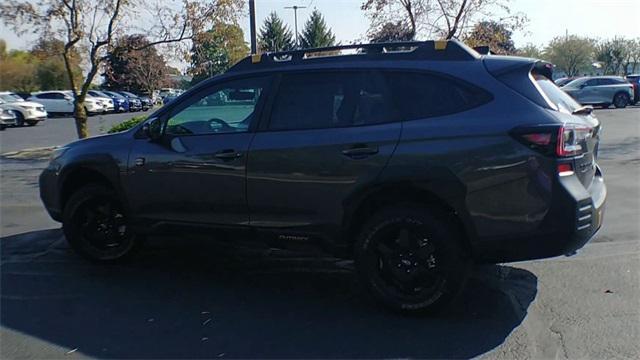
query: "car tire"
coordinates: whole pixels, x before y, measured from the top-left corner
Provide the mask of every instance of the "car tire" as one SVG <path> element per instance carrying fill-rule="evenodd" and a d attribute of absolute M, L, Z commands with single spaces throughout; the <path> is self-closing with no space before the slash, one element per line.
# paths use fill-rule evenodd
<path fill-rule="evenodd" d="M 4 131 L 6 129 L 6 125 L 0 125 L 0 131 Z"/>
<path fill-rule="evenodd" d="M 139 249 L 142 242 L 139 236 L 131 231 L 121 202 L 112 189 L 100 184 L 92 184 L 81 188 L 72 194 L 64 207 L 63 216 L 63 230 L 66 238 L 71 247 L 84 258 L 96 263 L 115 263 L 129 260 Z"/>
<path fill-rule="evenodd" d="M 624 93 L 618 93 L 614 96 L 613 103 L 616 108 L 624 108 L 629 104 L 630 100 L 630 98 L 628 94 Z"/>
<path fill-rule="evenodd" d="M 25 122 L 25 119 L 22 113 L 17 111 L 16 112 L 16 125 L 14 126 L 20 127 L 24 126 Z"/>
<path fill-rule="evenodd" d="M 37 125 L 38 123 L 38 121 L 27 121 L 27 123 L 26 121 L 27 125 L 31 127 Z"/>
<path fill-rule="evenodd" d="M 354 251 L 357 272 L 372 295 L 382 304 L 391 309 L 402 313 L 417 314 L 433 313 L 441 310 L 453 300 L 463 287 L 471 266 L 471 260 L 463 253 L 461 245 L 462 236 L 453 224 L 449 215 L 439 210 L 409 204 L 404 206 L 386 208 L 374 215 L 364 226 L 355 244 Z"/>

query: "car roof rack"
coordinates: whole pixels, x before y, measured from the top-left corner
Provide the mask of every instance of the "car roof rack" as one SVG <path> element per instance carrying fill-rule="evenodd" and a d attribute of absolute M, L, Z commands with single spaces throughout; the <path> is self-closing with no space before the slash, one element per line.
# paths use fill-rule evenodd
<path fill-rule="evenodd" d="M 235 72 L 267 69 L 281 66 L 339 62 L 344 62 L 366 60 L 420 60 L 443 61 L 464 61 L 480 59 L 480 55 L 473 49 L 458 40 L 440 40 L 396 42 L 346 45 L 318 48 L 296 50 L 281 52 L 270 52 L 248 56 L 230 68 L 227 72 Z M 342 54 L 340 53 L 347 50 L 351 50 L 350 53 Z"/>

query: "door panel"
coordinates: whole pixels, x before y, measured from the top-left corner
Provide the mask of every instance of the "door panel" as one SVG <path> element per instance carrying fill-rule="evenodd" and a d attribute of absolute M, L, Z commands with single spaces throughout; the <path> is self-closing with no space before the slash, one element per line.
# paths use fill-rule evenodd
<path fill-rule="evenodd" d="M 245 169 L 247 150 L 253 134 L 248 132 L 237 134 L 227 134 L 175 137 L 167 144 L 152 142 L 144 139 L 136 141 L 131 151 L 129 160 L 128 191 L 133 213 L 142 218 L 158 220 L 194 223 L 223 224 L 246 224 L 248 220 L 245 191 Z M 218 158 L 217 154 L 230 150 L 238 155 L 231 158 Z"/>
<path fill-rule="evenodd" d="M 339 226 L 342 221 L 344 201 L 349 194 L 374 181 L 384 167 L 394 150 L 401 133 L 401 124 L 398 119 L 382 75 L 373 71 L 355 71 L 327 72 L 284 74 L 270 110 L 269 122 L 262 132 L 258 132 L 251 145 L 247 168 L 247 194 L 251 216 L 251 225 L 262 227 L 306 227 L 308 232 L 318 227 Z"/>
<path fill-rule="evenodd" d="M 248 225 L 249 217 L 246 196 L 246 171 L 247 151 L 254 135 L 249 129 L 259 116 L 259 109 L 269 82 L 268 76 L 227 81 L 220 84 L 216 84 L 172 105 L 167 115 L 158 120 L 163 124 L 164 134 L 160 141 L 136 140 L 130 152 L 127 190 L 132 212 L 135 217 L 160 221 L 215 225 Z"/>
<path fill-rule="evenodd" d="M 251 224 L 255 226 L 278 227 L 336 226 L 342 222 L 344 199 L 359 188 L 374 181 L 384 167 L 396 146 L 401 130 L 400 122 L 380 125 L 347 128 L 270 132 L 258 133 L 252 144 L 248 163 L 247 192 L 251 214 Z M 359 153 L 358 148 L 366 149 Z"/>

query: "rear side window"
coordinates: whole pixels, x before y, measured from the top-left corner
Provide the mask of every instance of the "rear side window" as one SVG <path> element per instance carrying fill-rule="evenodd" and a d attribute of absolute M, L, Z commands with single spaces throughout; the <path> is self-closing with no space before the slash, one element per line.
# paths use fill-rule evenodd
<path fill-rule="evenodd" d="M 570 113 L 581 107 L 574 99 L 558 87 L 549 79 L 545 76 L 533 73 L 532 75 L 537 86 L 542 94 L 554 109 L 559 110 L 563 110 Z"/>
<path fill-rule="evenodd" d="M 269 129 L 274 130 L 315 129 L 376 124 L 397 121 L 398 116 L 383 78 L 379 72 L 324 72 L 300 74 L 284 74 L 271 113 Z"/>
<path fill-rule="evenodd" d="M 387 72 L 385 77 L 393 97 L 393 101 L 401 113 L 402 120 L 412 120 L 458 113 L 481 105 L 490 101 L 492 97 L 485 91 L 446 77 L 423 73 L 411 72 Z"/>

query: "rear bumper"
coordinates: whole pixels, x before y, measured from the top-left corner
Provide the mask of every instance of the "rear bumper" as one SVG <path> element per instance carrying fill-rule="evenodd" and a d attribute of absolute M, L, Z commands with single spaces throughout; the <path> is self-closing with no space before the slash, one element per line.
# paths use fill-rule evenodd
<path fill-rule="evenodd" d="M 556 187 L 552 206 L 537 232 L 514 238 L 496 239 L 478 242 L 474 247 L 474 254 L 477 260 L 484 262 L 496 263 L 529 260 L 565 255 L 572 255 L 590 241 L 601 227 L 605 210 L 607 191 L 601 171 L 597 167 L 596 174 L 590 187 L 586 189 L 576 176 L 559 177 Z"/>

